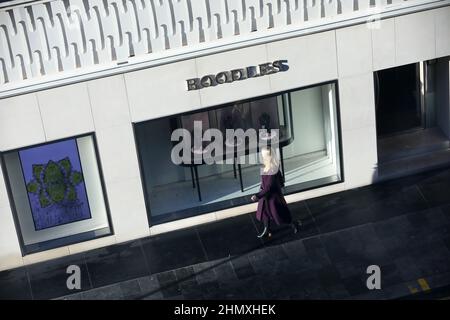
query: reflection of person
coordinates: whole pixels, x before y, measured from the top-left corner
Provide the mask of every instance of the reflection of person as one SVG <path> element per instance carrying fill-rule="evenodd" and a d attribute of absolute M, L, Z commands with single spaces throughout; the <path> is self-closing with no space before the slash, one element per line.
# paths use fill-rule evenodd
<path fill-rule="evenodd" d="M 263 112 L 259 118 L 260 128 L 268 130 L 268 132 L 270 132 L 271 126 L 270 122 L 271 122 L 270 116 L 268 113 L 264 112 L 264 114 Z"/>
<path fill-rule="evenodd" d="M 286 202 L 282 193 L 282 188 L 284 185 L 284 179 L 279 169 L 279 163 L 275 149 L 268 147 L 262 147 L 261 154 L 263 163 L 261 187 L 260 192 L 253 196 L 252 197 L 252 201 L 258 201 L 256 217 L 264 225 L 264 229 L 261 234 L 258 235 L 258 238 L 267 237 L 271 237 L 270 224 L 273 220 L 277 225 L 284 224 L 290 224 L 296 234 L 297 234 L 300 223 L 299 221 L 294 221 Z"/>
<path fill-rule="evenodd" d="M 243 103 L 237 102 L 231 107 L 226 107 L 222 120 L 222 126 L 225 131 L 224 133 L 226 135 L 227 139 L 225 143 L 229 146 L 234 146 L 242 144 L 242 139 L 235 139 L 234 141 L 228 140 L 228 134 L 225 132 L 229 129 L 236 130 L 241 129 L 245 131 L 248 127 L 246 117 L 249 115 Z"/>
<path fill-rule="evenodd" d="M 246 129 L 245 126 L 245 121 L 242 108 L 244 106 L 241 104 L 235 104 L 232 109 L 231 115 L 232 113 L 232 119 L 234 126 L 233 130 L 234 129 Z"/>

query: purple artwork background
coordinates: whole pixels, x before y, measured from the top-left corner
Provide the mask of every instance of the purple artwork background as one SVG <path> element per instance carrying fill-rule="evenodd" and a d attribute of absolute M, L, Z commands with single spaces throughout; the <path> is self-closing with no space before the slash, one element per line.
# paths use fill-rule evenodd
<path fill-rule="evenodd" d="M 70 207 L 58 204 L 54 204 L 45 208 L 41 208 L 38 195 L 27 192 L 33 219 L 36 230 L 46 229 L 60 225 L 91 218 L 91 214 L 87 197 L 86 189 L 83 176 L 83 181 L 75 187 L 78 199 L 75 206 Z M 65 158 L 69 158 L 72 165 L 72 170 L 82 173 L 82 171 L 76 139 L 63 141 L 19 151 L 19 155 L 24 176 L 25 184 L 27 184 L 34 179 L 32 168 L 34 164 L 39 164 L 46 165 L 50 160 L 57 162 Z"/>

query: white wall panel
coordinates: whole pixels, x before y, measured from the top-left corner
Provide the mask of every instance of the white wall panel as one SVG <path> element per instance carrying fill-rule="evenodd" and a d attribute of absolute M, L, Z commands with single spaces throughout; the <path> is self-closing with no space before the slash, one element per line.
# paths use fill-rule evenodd
<path fill-rule="evenodd" d="M 386 19 L 388 20 L 383 20 L 378 23 L 376 28 L 372 28 L 372 39 L 373 61 L 373 70 L 379 70 L 389 68 L 395 65 L 395 19 Z"/>
<path fill-rule="evenodd" d="M 434 23 L 435 16 L 434 11 L 427 11 L 409 15 L 397 17 L 395 20 L 396 44 L 396 65 L 402 65 L 412 63 L 433 58 L 436 54 L 436 50 L 435 21 Z"/>
<path fill-rule="evenodd" d="M 131 113 L 132 121 L 136 122 L 192 110 L 201 107 L 199 91 L 187 91 L 186 79 L 197 78 L 197 73 L 195 60 L 189 60 L 177 63 L 138 71 L 125 74 L 125 79 Z"/>
<path fill-rule="evenodd" d="M 47 140 L 54 140 L 82 134 L 94 131 L 94 126 L 88 91 L 86 82 L 62 87 L 43 91 L 37 93 L 38 99 Z"/>
<path fill-rule="evenodd" d="M 35 94 L 24 95 L 0 100 L 0 151 L 4 151 L 34 144 L 40 143 L 45 141 L 45 135 L 40 112 L 37 99 Z"/>
<path fill-rule="evenodd" d="M 136 178 L 140 176 L 134 138 L 131 124 L 126 125 L 110 127 L 96 132 L 99 152 L 103 170 L 104 178 L 107 183 L 112 182 L 116 182 L 125 179 Z"/>
<path fill-rule="evenodd" d="M 19 241 L 15 229 L 14 221 L 13 221 L 11 208 L 8 206 L 0 206 L 0 271 L 14 268 L 19 267 L 23 265 L 23 261 L 21 253 Z"/>
<path fill-rule="evenodd" d="M 111 212 L 112 212 L 112 222 L 114 227 L 115 235 L 117 242 L 123 242 L 129 240 L 147 236 L 150 234 L 149 226 L 141 184 L 140 178 L 131 178 L 113 182 L 107 184 L 107 190 Z"/>
<path fill-rule="evenodd" d="M 450 55 L 450 7 L 446 7 L 439 9 L 435 10 L 435 19 L 436 41 L 436 56 L 439 57 Z"/>
<path fill-rule="evenodd" d="M 372 60 L 372 46 L 371 31 L 365 23 L 360 25 L 336 30 L 337 53 L 338 57 L 338 70 L 340 78 L 369 72 L 373 69 Z"/>
<path fill-rule="evenodd" d="M 1 166 L 0 167 L 0 271 L 12 268 L 17 267 L 23 264 L 19 241 L 17 235 L 10 205 L 8 200 L 6 187 Z"/>
<path fill-rule="evenodd" d="M 336 45 L 335 31 L 330 31 L 292 39 L 275 42 L 267 44 L 268 58 L 269 61 L 284 59 L 288 59 L 290 69 L 286 72 L 278 73 L 270 76 L 272 91 L 276 92 L 279 91 L 331 80 L 337 79 L 337 68 Z"/>
<path fill-rule="evenodd" d="M 378 161 L 377 154 L 377 143 L 376 128 L 372 126 L 355 129 L 342 130 L 342 137 L 343 159 L 344 171 L 346 182 L 346 189 L 356 188 L 374 183 L 377 178 L 377 165 Z"/>
<path fill-rule="evenodd" d="M 361 128 L 376 127 L 375 110 L 374 83 L 373 73 L 366 73 L 366 74 L 350 77 L 340 79 L 339 84 L 340 108 L 341 122 L 343 130 L 351 130 Z"/>
<path fill-rule="evenodd" d="M 90 81 L 87 83 L 92 111 L 95 127 L 97 131 L 111 127 L 129 124 L 131 120 L 129 109 L 126 89 L 123 75 L 116 76 Z"/>

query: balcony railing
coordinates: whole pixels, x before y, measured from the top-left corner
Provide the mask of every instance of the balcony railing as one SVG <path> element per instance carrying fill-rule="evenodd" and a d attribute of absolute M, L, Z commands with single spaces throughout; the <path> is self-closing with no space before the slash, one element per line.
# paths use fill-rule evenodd
<path fill-rule="evenodd" d="M 0 97 L 15 94 L 17 90 L 30 89 L 63 81 L 76 81 L 82 76 L 86 78 L 117 72 L 124 72 L 124 67 L 133 68 L 194 56 L 228 48 L 248 45 L 252 43 L 268 41 L 271 36 L 288 35 L 300 31 L 344 21 L 351 21 L 359 18 L 401 11 L 406 9 L 419 10 L 434 6 L 449 4 L 448 0 L 433 1 L 429 0 L 62 0 L 25 2 L 18 0 L 2 4 L 0 11 Z"/>

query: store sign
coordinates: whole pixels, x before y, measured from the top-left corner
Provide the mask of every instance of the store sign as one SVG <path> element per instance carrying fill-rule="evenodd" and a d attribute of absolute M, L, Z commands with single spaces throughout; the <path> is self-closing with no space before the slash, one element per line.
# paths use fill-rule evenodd
<path fill-rule="evenodd" d="M 187 87 L 188 91 L 197 90 L 209 87 L 213 87 L 218 85 L 259 77 L 289 70 L 288 61 L 286 60 L 277 60 L 277 61 L 266 63 L 260 64 L 256 66 L 249 66 L 249 67 L 220 72 L 215 75 L 206 75 L 201 78 L 195 78 L 187 80 Z"/>

